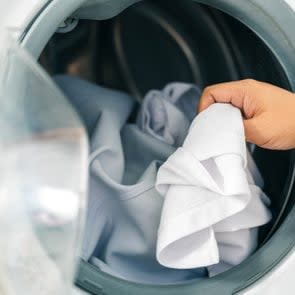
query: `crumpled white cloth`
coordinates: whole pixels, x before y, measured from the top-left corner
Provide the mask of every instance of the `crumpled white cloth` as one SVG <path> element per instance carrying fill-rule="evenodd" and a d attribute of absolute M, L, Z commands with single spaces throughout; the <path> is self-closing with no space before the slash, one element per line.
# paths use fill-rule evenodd
<path fill-rule="evenodd" d="M 156 138 L 174 146 L 178 146 L 182 144 L 191 123 L 194 118 L 201 93 L 200 89 L 196 86 L 188 83 L 175 82 L 167 85 L 162 91 L 156 90 L 152 90 L 148 92 L 144 99 L 137 117 L 137 125 L 140 130 L 155 137 Z"/>
<path fill-rule="evenodd" d="M 213 104 L 194 119 L 182 147 L 178 148 L 159 169 L 157 177 L 156 188 L 165 198 L 158 235 L 157 246 L 157 259 L 164 266 L 181 269 L 208 266 L 209 275 L 212 276 L 231 267 L 240 263 L 254 251 L 257 245 L 257 227 L 267 223 L 271 218 L 271 214 L 267 207 L 269 200 L 259 187 L 264 184 L 251 156 L 247 152 L 241 114 L 238 109 L 228 104 Z"/>

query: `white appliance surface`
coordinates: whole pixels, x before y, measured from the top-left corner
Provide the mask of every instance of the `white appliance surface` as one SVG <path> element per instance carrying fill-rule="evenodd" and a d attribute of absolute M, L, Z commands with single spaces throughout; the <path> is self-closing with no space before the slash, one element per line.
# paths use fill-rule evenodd
<path fill-rule="evenodd" d="M 295 285 L 294 281 L 295 265 L 295 250 L 294 250 L 268 274 L 245 290 L 241 291 L 240 294 L 249 295 L 257 295 L 266 294 L 271 295 L 284 294 L 282 295 L 294 294 Z M 7 29 L 17 37 L 21 35 L 26 27 L 34 18 L 38 12 L 50 0 L 25 0 L 27 1 L 19 0 L 0 0 L 0 30 L 4 28 Z M 285 0 L 291 8 L 295 11 L 295 0 Z M 86 294 L 86 293 L 75 288 L 74 288 L 73 294 L 78 295 Z"/>

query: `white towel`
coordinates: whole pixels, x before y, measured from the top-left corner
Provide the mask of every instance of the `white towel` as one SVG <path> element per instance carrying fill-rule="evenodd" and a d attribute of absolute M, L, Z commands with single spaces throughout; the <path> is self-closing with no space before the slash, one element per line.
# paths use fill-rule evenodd
<path fill-rule="evenodd" d="M 241 113 L 237 108 L 227 104 L 214 104 L 197 116 L 193 122 L 182 147 L 178 148 L 159 169 L 156 185 L 157 189 L 165 198 L 158 235 L 157 248 L 157 259 L 164 266 L 181 269 L 208 266 L 209 275 L 214 275 L 241 262 L 253 252 L 257 245 L 257 227 L 267 223 L 271 218 L 271 214 L 267 207 L 269 200 L 264 194 L 258 185 L 262 185 L 262 179 L 251 157 L 247 152 Z"/>
<path fill-rule="evenodd" d="M 191 84 L 176 82 L 167 85 L 162 91 L 156 90 L 152 90 L 148 92 L 144 99 L 137 117 L 137 125 L 140 130 L 155 137 L 156 138 L 174 146 L 178 146 L 182 144 L 191 123 L 195 115 L 201 92 L 199 88 Z"/>

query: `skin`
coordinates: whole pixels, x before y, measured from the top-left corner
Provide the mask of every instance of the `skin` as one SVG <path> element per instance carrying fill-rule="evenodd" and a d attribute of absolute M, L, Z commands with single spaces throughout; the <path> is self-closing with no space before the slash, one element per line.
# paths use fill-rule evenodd
<path fill-rule="evenodd" d="M 248 79 L 239 81 L 222 83 L 210 86 L 205 89 L 201 97 L 199 108 L 199 112 L 204 110 L 214 103 L 229 103 L 241 110 L 244 120 L 245 136 L 247 141 L 264 148 L 278 150 L 285 150 L 295 148 L 295 94 L 283 89 L 270 84 Z"/>

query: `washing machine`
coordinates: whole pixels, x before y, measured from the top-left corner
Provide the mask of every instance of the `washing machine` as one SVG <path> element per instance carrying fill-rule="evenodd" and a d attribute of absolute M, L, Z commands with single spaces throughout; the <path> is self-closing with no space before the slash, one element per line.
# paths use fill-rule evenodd
<path fill-rule="evenodd" d="M 40 88 L 39 79 L 29 79 L 31 74 L 42 78 L 42 90 L 48 86 L 51 90 L 47 97 L 57 104 L 63 101 L 54 98 L 59 92 L 51 77 L 59 73 L 77 75 L 98 84 L 128 92 L 140 101 L 148 89 L 161 87 L 170 81 L 180 81 L 196 83 L 202 88 L 215 83 L 250 78 L 268 82 L 295 92 L 295 2 L 291 0 L 199 0 L 171 1 L 157 0 L 151 1 L 129 0 L 1 0 L 0 5 L 0 27 L 16 41 L 15 47 L 20 53 L 14 63 L 30 63 L 32 71 L 21 72 L 17 70 L 7 73 L 5 63 L 7 56 L 0 53 L 2 66 L 0 70 L 1 84 L 4 77 L 14 74 L 12 88 L 19 89 L 30 82 L 29 88 Z M 192 281 L 171 285 L 140 284 L 126 281 L 104 273 L 87 261 L 79 259 L 74 281 L 77 293 L 103 295 L 156 295 L 175 294 L 190 295 L 204 294 L 209 295 L 250 294 L 286 295 L 295 293 L 294 273 L 295 269 L 295 156 L 294 151 L 273 151 L 251 146 L 251 150 L 265 181 L 265 190 L 272 202 L 273 221 L 259 231 L 259 249 L 239 265 L 217 276 L 196 282 Z M 19 93 L 1 85 L 1 100 Z M 68 114 L 74 126 L 79 127 L 79 120 Z M 83 138 L 80 143 L 86 146 L 78 151 L 83 154 L 88 147 Z M 84 173 L 77 173 L 79 178 L 85 178 Z M 62 105 L 61 109 L 66 113 L 65 107 L 71 105 Z M 6 115 L 0 109 L 0 117 Z M 80 165 L 87 164 L 81 160 Z M 1 47 L 7 46 L 2 42 Z"/>

